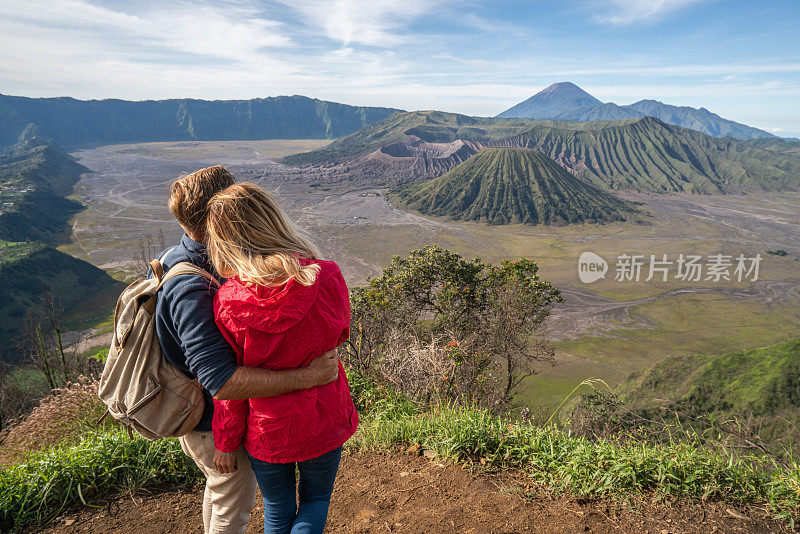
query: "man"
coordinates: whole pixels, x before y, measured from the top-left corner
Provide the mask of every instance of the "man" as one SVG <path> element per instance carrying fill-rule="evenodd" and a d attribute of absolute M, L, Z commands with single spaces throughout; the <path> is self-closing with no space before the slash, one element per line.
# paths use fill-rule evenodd
<path fill-rule="evenodd" d="M 157 295 L 156 332 L 166 359 L 190 377 L 196 377 L 204 389 L 205 411 L 195 430 L 180 438 L 182 448 L 195 462 L 206 477 L 206 483 L 203 501 L 203 521 L 206 534 L 241 533 L 245 531 L 255 501 L 257 485 L 243 448 L 218 462 L 232 467 L 221 472 L 214 469 L 215 448 L 211 428 L 213 413 L 213 396 L 219 399 L 237 399 L 275 396 L 332 382 L 338 375 L 338 362 L 334 351 L 328 352 L 305 368 L 278 372 L 255 368 L 237 367 L 235 354 L 219 331 L 214 321 L 213 306 L 214 289 L 205 278 L 195 275 L 179 275 L 168 280 Z M 172 184 L 168 207 L 185 232 L 179 244 L 165 251 L 159 256 L 166 271 L 179 262 L 187 261 L 216 276 L 205 253 L 205 229 L 208 202 L 214 194 L 233 184 L 235 179 L 223 166 L 213 166 L 184 176 Z"/>

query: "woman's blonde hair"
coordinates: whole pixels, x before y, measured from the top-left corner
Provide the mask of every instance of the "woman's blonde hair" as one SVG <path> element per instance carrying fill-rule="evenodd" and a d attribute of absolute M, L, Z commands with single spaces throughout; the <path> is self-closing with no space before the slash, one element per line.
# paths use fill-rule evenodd
<path fill-rule="evenodd" d="M 304 266 L 297 260 L 301 257 L 315 259 L 320 255 L 315 246 L 304 237 L 284 212 L 275 198 L 263 189 L 251 184 L 242 183 L 229 186 L 212 197 L 208 205 L 207 228 L 207 249 L 211 261 L 218 273 L 233 273 L 245 282 L 265 286 L 280 285 L 292 278 L 300 284 L 308 286 L 314 284 L 320 267 L 315 264 Z"/>

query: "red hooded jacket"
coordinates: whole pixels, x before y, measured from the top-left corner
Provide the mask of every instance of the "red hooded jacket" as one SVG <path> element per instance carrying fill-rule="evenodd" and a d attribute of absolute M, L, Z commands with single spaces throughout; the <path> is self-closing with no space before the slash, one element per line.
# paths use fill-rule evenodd
<path fill-rule="evenodd" d="M 235 350 L 240 365 L 280 371 L 307 366 L 313 359 L 343 343 L 349 336 L 350 311 L 348 290 L 338 266 L 332 261 L 300 259 L 304 266 L 315 262 L 321 268 L 314 285 L 304 286 L 291 279 L 284 285 L 273 287 L 247 286 L 237 278 L 230 279 L 216 292 L 214 303 L 215 319 L 223 335 Z M 243 446 L 253 456 L 263 461 L 275 463 L 299 462 L 315 458 L 340 446 L 356 431 L 358 416 L 352 401 L 348 383 L 340 363 L 338 379 L 329 384 L 278 396 L 243 400 L 214 401 L 215 406 L 212 427 L 216 448 L 223 452 L 233 452 Z"/>

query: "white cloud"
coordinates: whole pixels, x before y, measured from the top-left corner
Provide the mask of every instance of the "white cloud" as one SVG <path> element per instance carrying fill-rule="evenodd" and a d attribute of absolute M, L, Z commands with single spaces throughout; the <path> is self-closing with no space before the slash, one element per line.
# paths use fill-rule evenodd
<path fill-rule="evenodd" d="M 312 26 L 322 29 L 327 37 L 344 45 L 357 44 L 380 47 L 391 47 L 405 42 L 408 38 L 401 32 L 407 23 L 445 4 L 450 0 L 408 0 L 400 2 L 395 0 L 278 0 L 296 11 Z"/>
<path fill-rule="evenodd" d="M 292 41 L 281 32 L 281 23 L 261 17 L 252 9 L 245 7 L 227 6 L 223 8 L 205 4 L 175 2 L 166 7 L 159 5 L 133 15 L 79 0 L 30 0 L 23 2 L 0 1 L 0 57 L 4 66 L 14 61 L 14 56 L 19 59 L 36 54 L 40 57 L 50 54 L 64 58 L 71 56 L 81 60 L 109 56 L 119 59 L 173 63 L 189 57 L 200 57 L 242 62 L 252 61 L 261 58 L 265 49 L 288 46 Z"/>
<path fill-rule="evenodd" d="M 651 22 L 658 19 L 664 15 L 689 5 L 697 3 L 704 0 L 609 0 L 605 3 L 610 4 L 605 13 L 596 16 L 595 19 L 599 22 L 615 25 L 627 25 L 639 22 Z"/>

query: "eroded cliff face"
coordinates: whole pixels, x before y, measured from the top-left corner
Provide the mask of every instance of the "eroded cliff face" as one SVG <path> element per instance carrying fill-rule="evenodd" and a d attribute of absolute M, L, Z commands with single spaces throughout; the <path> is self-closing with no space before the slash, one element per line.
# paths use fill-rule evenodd
<path fill-rule="evenodd" d="M 31 98 L 0 95 L 0 123 L 4 125 L 0 135 L 0 146 L 10 145 L 36 135 L 47 138 L 64 146 L 147 141 L 276 139 L 331 139 L 349 134 L 363 127 L 385 118 L 400 110 L 378 107 L 353 106 L 298 96 L 285 96 L 245 100 L 210 101 L 190 99 L 178 99 L 154 101 L 95 100 L 85 101 L 68 98 Z"/>

